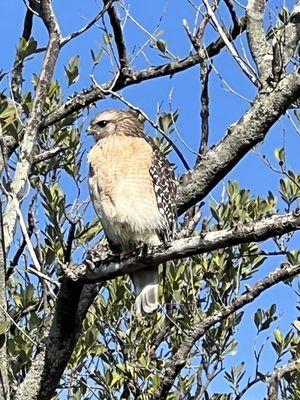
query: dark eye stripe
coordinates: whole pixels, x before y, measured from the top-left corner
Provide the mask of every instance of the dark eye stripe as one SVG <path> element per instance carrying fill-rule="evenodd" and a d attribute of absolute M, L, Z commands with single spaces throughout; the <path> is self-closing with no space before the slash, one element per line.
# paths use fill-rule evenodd
<path fill-rule="evenodd" d="M 104 120 L 97 122 L 97 124 L 95 124 L 102 128 L 106 126 L 108 123 L 108 121 Z"/>

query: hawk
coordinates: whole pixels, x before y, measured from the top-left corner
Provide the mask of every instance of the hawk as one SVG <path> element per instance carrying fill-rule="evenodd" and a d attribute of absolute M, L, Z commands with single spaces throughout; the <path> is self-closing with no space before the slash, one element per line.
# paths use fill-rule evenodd
<path fill-rule="evenodd" d="M 172 166 L 165 156 L 149 137 L 144 132 L 143 124 L 137 119 L 137 115 L 130 111 L 116 110 L 106 110 L 97 115 L 92 121 L 87 131 L 94 136 L 96 143 L 89 153 L 88 157 L 89 167 L 89 186 L 91 198 L 96 213 L 100 219 L 105 233 L 112 248 L 116 248 L 123 253 L 128 253 L 143 245 L 158 245 L 170 241 L 173 237 L 176 225 L 176 183 Z M 134 306 L 137 314 L 150 313 L 158 309 L 158 276 L 157 265 L 143 270 L 134 272 L 131 277 L 134 285 L 136 297 Z"/>

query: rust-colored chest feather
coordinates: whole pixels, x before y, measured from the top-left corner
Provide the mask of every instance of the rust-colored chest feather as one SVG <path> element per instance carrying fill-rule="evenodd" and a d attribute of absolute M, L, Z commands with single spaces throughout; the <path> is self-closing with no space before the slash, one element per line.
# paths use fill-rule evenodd
<path fill-rule="evenodd" d="M 143 138 L 131 137 L 119 135 L 112 135 L 99 141 L 90 152 L 88 158 L 90 165 L 89 185 L 92 199 L 95 209 L 101 220 L 106 233 L 112 241 L 124 247 L 127 241 L 140 241 L 143 236 L 152 235 L 161 223 L 152 179 L 149 171 L 152 161 L 153 149 Z"/>

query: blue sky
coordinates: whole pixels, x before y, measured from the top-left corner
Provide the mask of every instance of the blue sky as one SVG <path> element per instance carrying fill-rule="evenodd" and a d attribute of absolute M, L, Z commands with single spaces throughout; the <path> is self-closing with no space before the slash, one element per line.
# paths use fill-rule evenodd
<path fill-rule="evenodd" d="M 162 104 L 162 111 L 169 111 L 169 97 L 172 90 L 172 109 L 179 109 L 178 131 L 188 146 L 196 150 L 199 144 L 200 122 L 199 116 L 200 102 L 199 68 L 197 66 L 171 78 L 165 77 L 127 88 L 121 92 L 127 100 L 144 110 L 151 118 L 155 119 L 158 104 Z M 263 146 L 258 146 L 255 151 L 249 153 L 218 186 L 213 192 L 214 199 L 220 200 L 220 195 L 223 185 L 229 180 L 238 180 L 240 187 L 249 188 L 253 195 L 266 196 L 269 189 L 277 195 L 280 177 L 264 165 L 256 153 L 266 154 L 275 167 L 274 149 L 285 144 L 289 168 L 299 173 L 299 137 L 288 118 L 283 118 L 270 132 Z M 186 19 L 192 28 L 195 16 L 195 9 L 187 2 L 182 0 L 156 1 L 147 1 L 131 0 L 130 12 L 148 31 L 153 32 L 163 11 L 163 16 L 160 28 L 163 31 L 160 38 L 166 41 L 171 52 L 184 58 L 190 52 L 190 45 L 181 20 Z M 96 52 L 103 43 L 103 34 L 100 28 L 96 26 L 63 48 L 54 76 L 62 83 L 64 97 L 91 84 L 90 74 L 92 67 L 91 48 Z M 226 365 L 234 365 L 245 359 L 250 362 L 253 358 L 252 349 L 255 337 L 255 329 L 252 316 L 257 307 L 267 308 L 273 303 L 279 301 L 280 319 L 272 327 L 279 326 L 285 332 L 289 331 L 291 322 L 297 317 L 295 305 L 296 299 L 283 283 L 269 291 L 253 304 L 245 308 L 246 314 L 237 335 L 240 343 L 237 356 L 227 358 Z M 228 126 L 240 118 L 251 104 L 225 89 L 223 81 L 212 71 L 209 89 L 210 95 L 210 146 L 220 140 L 225 133 Z M 18 39 L 21 34 L 25 9 L 22 0 L 2 1 L 0 7 L 2 18 L 0 28 L 0 38 L 1 67 L 6 72 L 11 70 Z M 73 0 L 73 1 L 53 1 L 64 36 L 80 28 L 96 15 L 102 2 Z M 256 92 L 254 87 L 241 72 L 229 53 L 225 50 L 214 59 L 214 66 L 233 90 L 252 101 Z M 136 51 L 149 37 L 128 19 L 124 32 L 128 45 L 129 55 Z M 64 67 L 73 55 L 80 55 L 80 80 L 69 88 L 64 73 Z M 137 59 L 134 65 L 137 69 L 168 62 L 152 49 L 146 50 L 147 59 L 142 56 Z M 113 75 L 108 56 L 104 55 L 94 73 L 96 80 L 101 83 L 111 79 Z M 32 87 L 30 81 L 33 73 L 38 73 L 43 55 L 26 62 L 24 89 L 28 90 Z M 35 18 L 33 36 L 38 42 L 38 47 L 45 46 L 47 34 L 39 21 Z M 284 3 L 274 0 L 269 2 L 266 20 L 266 27 L 273 17 L 272 10 L 276 13 L 283 5 L 291 7 L 291 0 Z M 265 275 L 280 264 L 280 257 L 273 257 L 263 265 L 256 279 Z M 97 111 L 106 108 L 115 107 L 125 108 L 118 101 L 108 99 L 98 104 Z M 259 384 L 244 398 L 248 400 L 262 398 L 264 392 Z M 177 140 L 178 144 L 191 166 L 194 162 L 194 156 Z M 270 361 L 275 354 L 267 348 L 263 360 L 266 369 L 270 367 Z M 246 47 L 245 34 L 240 38 L 235 43 L 239 49 Z M 91 147 L 93 139 L 83 136 L 83 143 L 87 150 Z M 209 33 L 205 40 L 207 44 L 216 37 L 216 33 L 210 28 Z M 174 154 L 171 159 L 178 165 L 177 172 L 181 174 L 184 170 Z M 224 390 L 224 384 L 218 380 L 212 387 L 219 391 Z M 86 125 L 96 110 L 92 110 L 90 114 L 84 113 L 83 121 Z M 9 87 L 7 75 L 0 84 L 2 89 Z M 228 21 L 228 16 L 222 14 L 223 20 Z M 67 191 L 67 195 L 71 198 L 72 194 Z M 85 187 L 84 194 L 88 195 Z M 293 244 L 297 246 L 296 239 Z"/>

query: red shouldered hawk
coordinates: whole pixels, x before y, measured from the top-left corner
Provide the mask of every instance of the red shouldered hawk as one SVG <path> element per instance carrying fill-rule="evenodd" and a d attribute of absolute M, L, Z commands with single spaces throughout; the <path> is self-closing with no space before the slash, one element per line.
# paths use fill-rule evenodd
<path fill-rule="evenodd" d="M 96 143 L 88 155 L 88 160 L 90 165 L 89 180 L 90 195 L 96 212 L 101 221 L 105 233 L 111 245 L 123 252 L 129 252 L 143 245 L 156 245 L 170 241 L 174 234 L 176 223 L 176 208 L 175 204 L 176 186 L 173 168 L 164 155 L 149 137 L 145 135 L 142 124 L 132 112 L 119 110 L 106 110 L 96 116 L 87 130 L 94 135 Z M 135 308 L 137 314 L 154 312 L 158 307 L 158 277 L 157 266 L 132 273 L 132 277 L 136 295 Z"/>

